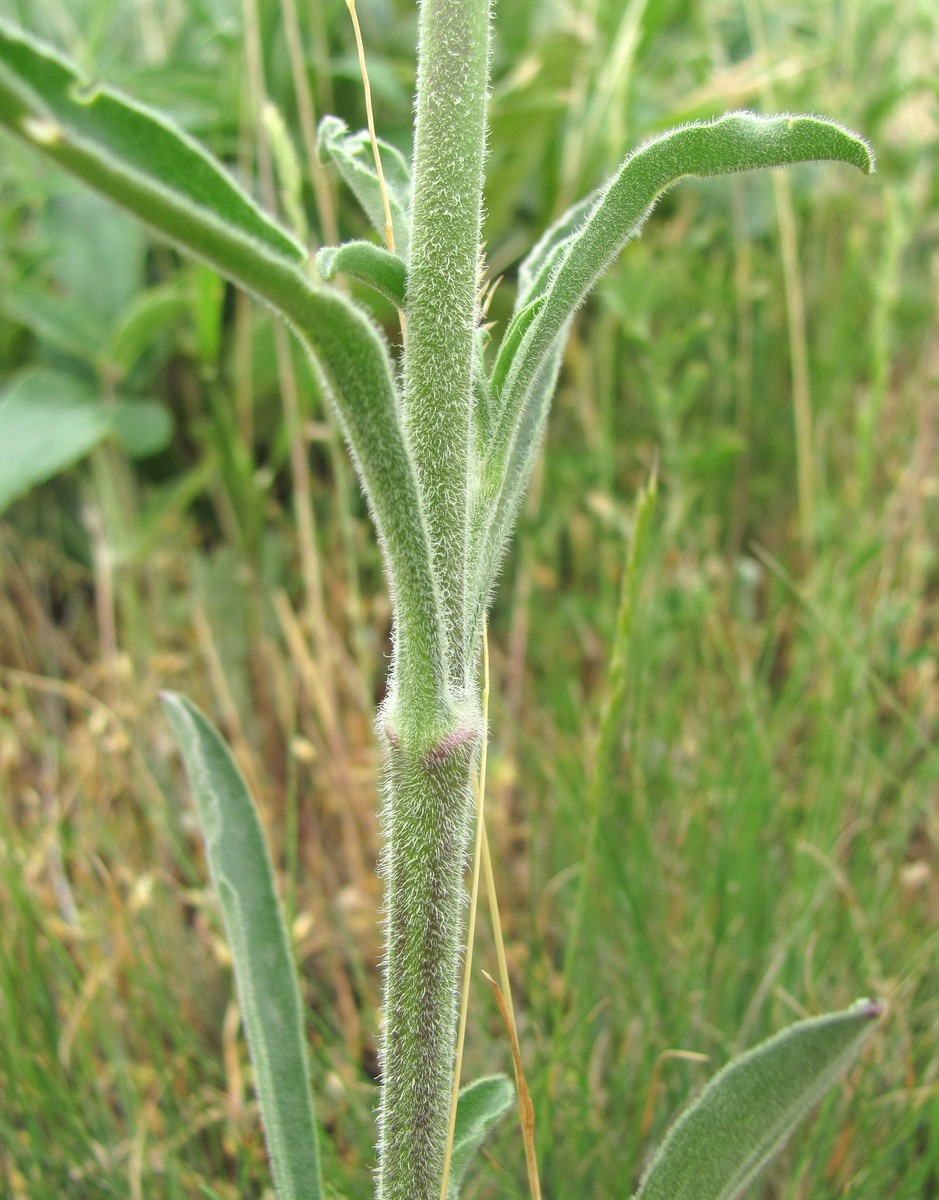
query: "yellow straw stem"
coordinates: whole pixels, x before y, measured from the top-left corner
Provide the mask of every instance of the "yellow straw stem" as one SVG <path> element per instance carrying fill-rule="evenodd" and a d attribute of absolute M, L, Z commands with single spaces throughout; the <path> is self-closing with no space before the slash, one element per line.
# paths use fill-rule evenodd
<path fill-rule="evenodd" d="M 483 634 L 483 679 L 482 702 L 483 732 L 477 792 L 477 817 L 469 916 L 461 1005 L 448 1131 L 441 1184 L 440 1200 L 446 1200 L 448 1188 L 458 1102 L 468 1011 L 479 887 L 480 865 L 482 857 L 481 846 L 485 839 L 484 809 L 488 738 L 489 666 L 487 626 L 484 617 Z"/>
<path fill-rule="evenodd" d="M 394 234 L 390 207 L 375 129 L 369 80 L 366 66 L 363 41 L 357 15 L 355 0 L 345 0 L 352 20 L 363 84 L 368 128 L 375 166 L 382 198 L 385 223 L 384 229 L 386 245 L 391 252 L 395 252 Z"/>

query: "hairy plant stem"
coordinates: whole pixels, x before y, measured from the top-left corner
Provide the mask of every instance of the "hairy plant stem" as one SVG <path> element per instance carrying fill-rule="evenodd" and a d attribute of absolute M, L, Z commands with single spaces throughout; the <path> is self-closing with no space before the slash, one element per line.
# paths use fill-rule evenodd
<path fill-rule="evenodd" d="M 405 350 L 403 413 L 427 522 L 446 658 L 444 702 L 418 708 L 398 682 L 413 678 L 399 644 L 382 721 L 386 743 L 385 808 L 386 947 L 378 1192 L 380 1200 L 439 1200 L 448 1124 L 456 1034 L 465 865 L 473 804 L 472 781 L 480 742 L 479 687 L 466 648 L 470 466 L 473 442 L 473 381 L 490 29 L 489 0 L 423 0 L 421 8 L 410 254 L 406 298 L 408 334 Z"/>
<path fill-rule="evenodd" d="M 472 437 L 474 339 L 479 307 L 477 299 L 490 29 L 489 0 L 422 0 L 420 21 L 410 256 L 406 302 L 408 337 L 404 360 L 404 415 L 424 497 L 448 643 L 450 676 L 459 689 L 474 665 L 464 661 L 464 644 L 468 542 L 468 467 Z"/>

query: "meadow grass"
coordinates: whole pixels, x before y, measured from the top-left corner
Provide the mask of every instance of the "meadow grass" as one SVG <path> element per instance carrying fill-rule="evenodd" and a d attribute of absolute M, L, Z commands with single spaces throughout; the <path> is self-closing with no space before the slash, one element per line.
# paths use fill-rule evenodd
<path fill-rule="evenodd" d="M 492 276 L 505 272 L 489 316 L 506 318 L 517 249 L 614 166 L 625 147 L 675 122 L 738 107 L 824 111 L 864 133 L 878 150 L 879 172 L 869 186 L 801 167 L 783 193 L 767 178 L 688 186 L 668 198 L 579 318 L 548 436 L 490 623 L 493 675 L 487 804 L 545 1195 L 625 1195 L 680 1101 L 732 1054 L 792 1018 L 878 993 L 893 1014 L 858 1067 L 750 1195 L 768 1200 L 824 1195 L 928 1200 L 939 1187 L 937 752 L 937 232 L 936 15 L 929 3 L 800 5 L 772 14 L 753 4 L 641 4 L 505 10 L 496 48 L 487 250 Z M 0 521 L 0 1182 L 11 1197 L 263 1196 L 268 1176 L 223 939 L 155 692 L 167 685 L 190 694 L 218 717 L 259 797 L 288 898 L 307 1000 L 327 1177 L 341 1196 L 364 1197 L 370 1188 L 379 993 L 374 760 L 370 723 L 388 618 L 377 552 L 337 439 L 300 355 L 278 348 L 268 317 L 214 285 L 206 273 L 126 237 L 121 252 L 136 265 L 134 288 L 175 287 L 177 315 L 155 326 L 121 382 L 172 404 L 178 432 L 159 459 L 130 466 L 114 448 L 16 503 Z M 162 104 L 249 173 L 252 141 L 240 24 L 226 10 L 89 2 L 71 6 L 3 4 L 3 13 L 64 44 L 143 99 Z M 42 173 L 5 139 L 0 174 L 0 362 L 4 376 L 25 364 L 82 361 L 15 283 L 55 297 L 90 283 L 82 235 L 99 216 L 63 179 Z M 589 791 L 636 493 L 657 464 L 660 491 L 628 654 L 626 721 L 600 802 L 592 876 L 583 887 Z M 380 132 L 393 142 L 410 123 L 414 28 L 409 6 L 360 7 Z M 362 125 L 361 94 L 344 4 L 301 10 L 316 106 Z M 469 1190 L 476 1197 L 524 1195 L 524 1162 L 516 1131 L 506 1122 Z M 476 989 L 468 1041 L 468 1073 L 509 1067 L 508 1047 L 487 988 Z M 261 13 L 266 84 L 293 127 L 296 105 L 277 7 Z M 311 477 L 300 484 L 279 396 L 295 374 Z M 792 388 L 804 340 L 812 422 L 796 439 Z M 332 203 L 344 237 L 360 232 L 348 198 L 327 178 L 315 226 Z M 564 963 L 577 891 L 587 898 L 577 952 Z M 91 344 L 81 371 L 109 379 Z M 308 492 L 313 525 L 300 527 L 292 514 Z M 476 962 L 493 963 L 485 933 Z"/>

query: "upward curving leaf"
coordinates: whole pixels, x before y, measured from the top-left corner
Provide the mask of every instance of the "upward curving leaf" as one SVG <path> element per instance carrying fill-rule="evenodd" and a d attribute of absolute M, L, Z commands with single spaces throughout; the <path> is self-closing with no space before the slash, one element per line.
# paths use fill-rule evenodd
<path fill-rule="evenodd" d="M 525 266 L 525 298 L 541 293 L 545 301 L 528 326 L 493 405 L 499 416 L 490 449 L 489 489 L 480 497 L 498 541 L 508 535 L 516 495 L 520 473 L 526 480 L 533 458 L 530 448 L 538 444 L 551 398 L 542 385 L 546 368 L 563 344 L 570 320 L 607 267 L 641 228 L 661 195 L 683 178 L 712 176 L 811 161 L 840 161 L 870 173 L 873 169 L 873 155 L 865 140 L 834 122 L 810 116 L 761 117 L 748 113 L 732 113 L 706 123 L 696 123 L 662 134 L 630 154 L 604 188 L 578 227 L 582 206 L 575 206 L 546 234 Z"/>
<path fill-rule="evenodd" d="M 518 276 L 518 292 L 515 305 L 515 314 L 542 291 L 547 279 L 547 274 L 556 264 L 572 236 L 582 224 L 601 193 L 601 189 L 597 188 L 565 211 L 545 232 L 520 264 Z"/>
<path fill-rule="evenodd" d="M 236 982 L 277 1193 L 280 1200 L 320 1200 L 322 1189 L 317 1137 L 299 987 L 285 923 L 277 898 L 270 855 L 254 802 L 226 744 L 214 726 L 184 697 L 164 692 L 162 700 L 184 761 L 196 805 L 211 878 L 220 903 L 234 967 Z"/>
<path fill-rule="evenodd" d="M 320 369 L 357 467 L 383 549 L 392 589 L 398 604 L 397 637 L 407 646 L 398 683 L 403 688 L 413 684 L 416 694 L 440 697 L 445 690 L 443 636 L 424 508 L 411 455 L 402 426 L 397 388 L 386 344 L 367 316 L 341 295 L 315 286 L 301 268 L 307 253 L 263 213 L 211 156 L 161 115 L 105 87 L 85 88 L 76 67 L 59 54 L 0 20 L 0 126 L 4 126 L 138 218 L 158 234 L 200 258 L 272 306 L 288 320 Z"/>
<path fill-rule="evenodd" d="M 811 116 L 760 117 L 749 113 L 732 113 L 706 123 L 697 123 L 662 134 L 630 154 L 602 191 L 580 227 L 572 232 L 566 249 L 545 292 L 546 302 L 516 359 L 506 385 L 505 424 L 515 424 L 527 389 L 543 364 L 554 342 L 604 271 L 645 222 L 659 197 L 682 178 L 712 176 L 819 160 L 842 161 L 869 173 L 873 170 L 873 155 L 865 141 L 836 123 Z"/>
<path fill-rule="evenodd" d="M 448 1187 L 448 1200 L 458 1200 L 464 1176 L 471 1161 L 490 1131 L 507 1111 L 515 1099 L 515 1089 L 505 1075 L 495 1075 L 478 1079 L 462 1087 L 459 1094 Z"/>
<path fill-rule="evenodd" d="M 384 237 L 385 216 L 380 181 L 375 167 L 369 133 L 366 129 L 350 134 L 344 121 L 334 116 L 326 116 L 321 120 L 318 132 L 318 149 L 320 156 L 333 162 L 346 184 L 353 193 L 377 233 Z M 401 152 L 381 139 L 377 139 L 392 220 L 396 253 L 408 261 L 411 188 L 410 167 Z"/>
<path fill-rule="evenodd" d="M 862 999 L 844 1011 L 800 1021 L 731 1062 L 713 1078 L 667 1134 L 633 1200 L 733 1200 L 780 1149 L 793 1130 L 856 1057 L 884 1010 L 882 1004 Z"/>

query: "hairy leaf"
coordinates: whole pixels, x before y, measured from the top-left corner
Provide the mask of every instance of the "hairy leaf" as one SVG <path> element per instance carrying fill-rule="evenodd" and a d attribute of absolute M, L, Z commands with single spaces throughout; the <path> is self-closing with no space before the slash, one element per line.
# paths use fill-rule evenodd
<path fill-rule="evenodd" d="M 355 196 L 376 232 L 384 239 L 385 233 L 385 212 L 368 130 L 349 133 L 345 122 L 334 116 L 326 116 L 320 123 L 318 133 L 318 149 L 320 157 L 332 161 L 347 185 Z M 377 139 L 392 221 L 396 253 L 407 262 L 409 251 L 411 187 L 410 167 L 400 151 L 381 139 Z"/>
<path fill-rule="evenodd" d="M 543 386 L 546 367 L 564 344 L 571 319 L 601 275 L 647 219 L 659 197 L 681 179 L 693 176 L 704 177 L 817 160 L 841 161 L 869 173 L 874 169 L 871 150 L 861 138 L 836 123 L 811 116 L 760 117 L 747 113 L 733 113 L 706 123 L 695 123 L 663 134 L 631 153 L 600 193 L 581 224 L 565 238 L 563 223 L 543 239 L 546 245 L 536 279 L 559 245 L 563 249 L 543 289 L 544 302 L 512 358 L 501 396 L 493 401 L 501 414 L 491 444 L 492 469 L 488 474 L 490 484 L 504 478 L 501 497 L 494 493 L 482 500 L 506 537 L 511 524 L 504 521 L 505 495 L 517 491 L 518 468 L 529 471 L 532 458 L 527 447 L 539 442 L 551 397 Z"/>
<path fill-rule="evenodd" d="M 508 1110 L 515 1099 L 515 1089 L 505 1075 L 496 1075 L 482 1078 L 462 1087 L 459 1094 L 448 1187 L 448 1200 L 458 1200 L 463 1179 L 470 1162 L 489 1132 Z"/>
<path fill-rule="evenodd" d="M 608 265 L 616 258 L 627 241 L 636 235 L 661 194 L 683 178 L 711 176 L 818 160 L 842 161 L 869 173 L 873 170 L 873 155 L 864 140 L 835 123 L 811 116 L 760 117 L 747 113 L 730 113 L 711 122 L 690 125 L 661 135 L 633 152 L 600 193 L 581 226 L 573 234 L 546 290 L 546 303 L 531 328 L 521 353 L 516 356 L 507 386 L 505 421 L 510 426 L 517 422 L 528 387 L 537 374 L 552 345 Z"/>
<path fill-rule="evenodd" d="M 343 273 L 371 287 L 402 311 L 405 307 L 406 267 L 403 259 L 380 246 L 364 241 L 352 241 L 337 247 L 325 247 L 318 252 L 316 258 L 317 271 L 324 280 L 330 281 L 339 273 Z"/>
<path fill-rule="evenodd" d="M 77 69 L 56 52 L 0 21 L 0 123 L 133 214 L 159 234 L 204 260 L 278 310 L 292 325 L 321 372 L 359 472 L 381 542 L 397 607 L 397 637 L 409 646 L 396 682 L 408 689 L 418 712 L 437 704 L 446 687 L 440 603 L 433 571 L 424 505 L 401 420 L 399 398 L 387 346 L 368 317 L 338 293 L 315 287 L 300 268 L 305 250 L 260 211 L 210 155 L 160 115 L 106 88 L 83 89 Z"/>
<path fill-rule="evenodd" d="M 272 864 L 260 821 L 248 788 L 219 732 L 186 698 L 164 692 L 163 703 L 183 758 L 196 803 L 212 881 L 219 899 L 233 961 L 238 992 L 274 1178 L 279 1200 L 318 1200 L 322 1193 L 316 1127 L 299 988 L 285 924 L 275 891 Z"/>
<path fill-rule="evenodd" d="M 154 111 L 139 105 L 106 86 L 88 83 L 68 60 L 0 19 L 0 121 L 72 172 L 136 212 L 143 187 L 150 203 L 160 208 L 150 223 L 159 229 L 171 217 L 184 229 L 192 224 L 192 210 L 231 240 L 251 244 L 286 262 L 299 263 L 305 258 L 305 249 L 254 204 L 220 165 L 200 145 Z"/>
<path fill-rule="evenodd" d="M 799 1022 L 736 1059 L 715 1076 L 667 1134 L 637 1192 L 634 1200 L 733 1200 L 771 1157 L 779 1151 L 793 1130 L 856 1057 L 883 1010 L 883 1005 L 863 999 L 844 1011 Z"/>
<path fill-rule="evenodd" d="M 516 313 L 541 291 L 549 275 L 572 236 L 583 223 L 602 191 L 598 188 L 570 207 L 549 227 L 520 264 L 518 276 L 518 290 L 515 307 Z"/>

